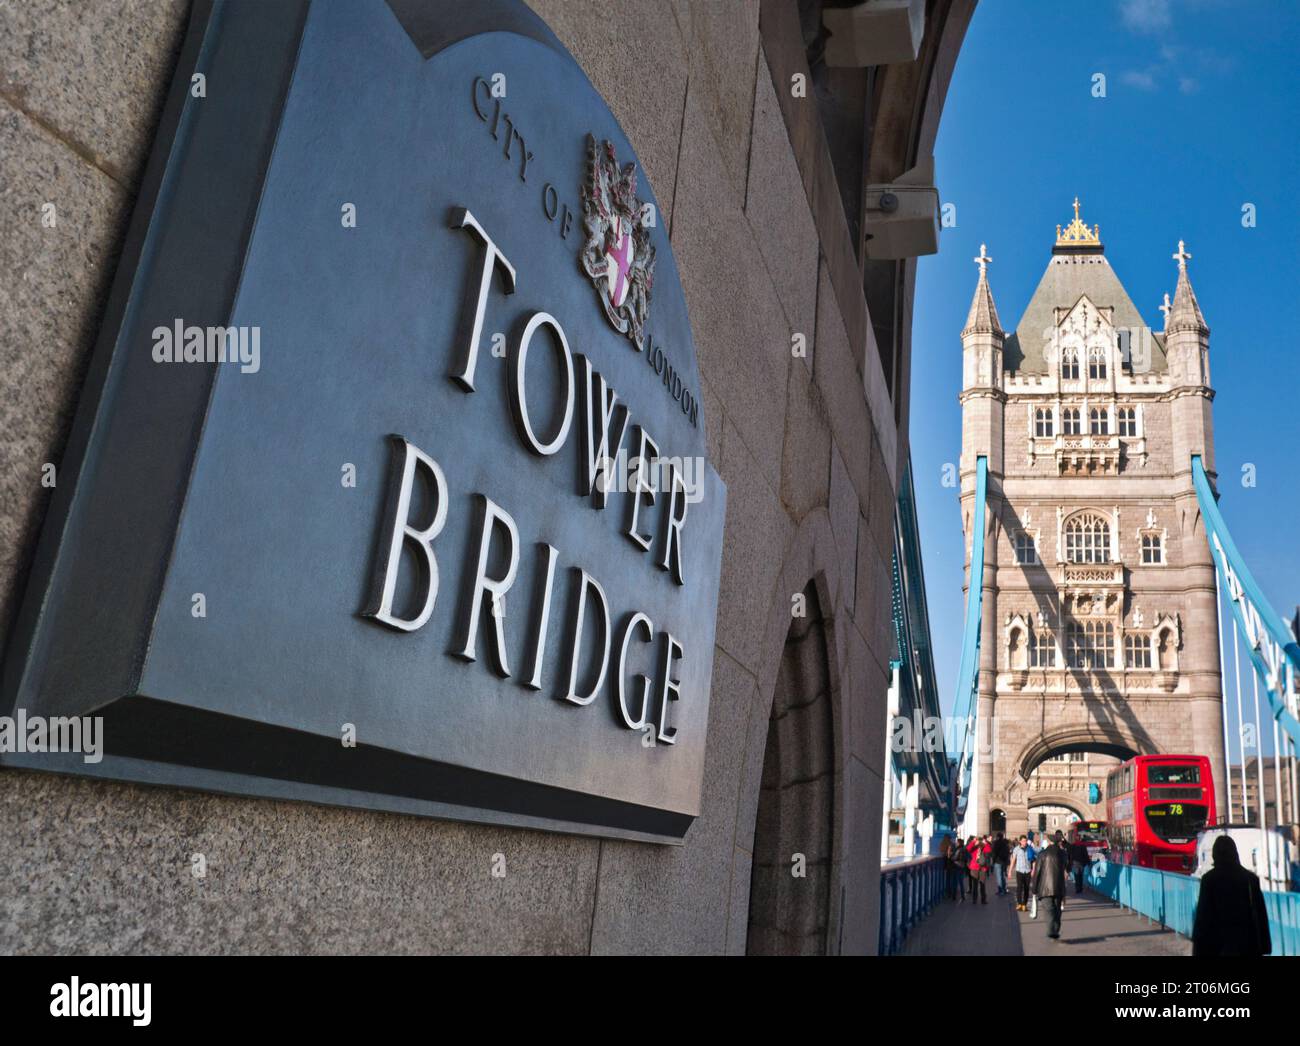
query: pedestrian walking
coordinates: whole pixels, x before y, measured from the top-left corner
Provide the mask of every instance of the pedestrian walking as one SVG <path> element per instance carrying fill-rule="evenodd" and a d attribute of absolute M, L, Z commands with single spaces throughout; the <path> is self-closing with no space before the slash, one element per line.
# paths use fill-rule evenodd
<path fill-rule="evenodd" d="M 1016 911 L 1027 911 L 1030 889 L 1030 877 L 1035 850 L 1030 846 L 1026 835 L 1019 836 L 1018 844 L 1012 852 L 1011 861 L 1016 883 Z"/>
<path fill-rule="evenodd" d="M 1073 875 L 1076 895 L 1082 894 L 1084 886 L 1084 875 L 1090 860 L 1088 848 L 1082 840 L 1077 840 L 1069 845 L 1070 864 Z"/>
<path fill-rule="evenodd" d="M 947 869 L 949 888 L 949 897 L 963 904 L 965 899 L 965 883 L 967 878 L 965 842 L 958 836 L 949 849 Z"/>
<path fill-rule="evenodd" d="M 982 904 L 987 904 L 986 882 L 992 862 L 992 845 L 987 837 L 974 836 L 968 846 L 969 861 L 968 866 L 971 883 L 971 901 L 975 903 L 977 891 Z"/>
<path fill-rule="evenodd" d="M 1242 867 L 1234 840 L 1225 834 L 1214 840 L 1212 851 L 1213 867 L 1202 875 L 1193 931 L 1193 956 L 1261 956 L 1273 951 L 1267 911 L 1257 875 Z"/>
<path fill-rule="evenodd" d="M 1065 897 L 1065 854 L 1059 836 L 1054 844 L 1045 846 L 1035 860 L 1033 887 L 1034 893 L 1041 905 L 1046 904 L 1049 914 L 1047 936 L 1052 939 L 1060 939 L 1062 909 Z"/>
<path fill-rule="evenodd" d="M 992 855 L 996 884 L 996 895 L 1001 896 L 1007 894 L 1007 873 L 1011 849 L 1010 844 L 1002 832 L 997 832 L 993 844 Z"/>

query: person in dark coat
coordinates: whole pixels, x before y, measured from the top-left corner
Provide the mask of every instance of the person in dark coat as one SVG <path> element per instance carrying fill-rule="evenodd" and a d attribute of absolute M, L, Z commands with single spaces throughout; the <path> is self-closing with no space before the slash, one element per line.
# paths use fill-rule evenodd
<path fill-rule="evenodd" d="M 966 866 L 966 853 L 964 841 L 958 836 L 953 843 L 949 851 L 950 897 L 954 897 L 959 903 L 964 903 L 965 898 L 967 873 Z"/>
<path fill-rule="evenodd" d="M 993 843 L 992 856 L 997 887 L 996 894 L 1004 896 L 1007 892 L 1007 867 L 1010 862 L 1011 847 L 1003 832 L 997 832 Z"/>
<path fill-rule="evenodd" d="M 1055 843 L 1044 847 L 1035 860 L 1033 890 L 1041 905 L 1046 904 L 1048 911 L 1048 938 L 1058 939 L 1060 935 L 1063 902 L 1065 897 L 1065 868 L 1066 854 L 1058 838 Z"/>
<path fill-rule="evenodd" d="M 1087 845 L 1079 839 L 1068 846 L 1072 875 L 1073 875 L 1076 895 L 1083 893 L 1085 872 L 1089 864 L 1090 857 Z"/>
<path fill-rule="evenodd" d="M 1254 873 L 1242 867 L 1234 840 L 1225 834 L 1215 839 L 1212 849 L 1213 867 L 1202 876 L 1193 931 L 1193 956 L 1260 956 L 1270 954 L 1272 947 L 1267 911 L 1258 878 Z"/>

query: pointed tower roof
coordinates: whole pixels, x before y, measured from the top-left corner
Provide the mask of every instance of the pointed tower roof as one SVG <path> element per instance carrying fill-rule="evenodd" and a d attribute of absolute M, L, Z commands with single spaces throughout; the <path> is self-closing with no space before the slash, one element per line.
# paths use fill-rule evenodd
<path fill-rule="evenodd" d="M 987 255 L 985 243 L 980 245 L 980 254 L 972 260 L 979 266 L 980 274 L 966 323 L 961 333 L 963 337 L 972 333 L 992 333 L 1001 336 L 1003 332 L 987 278 L 987 267 L 994 260 Z"/>
<path fill-rule="evenodd" d="M 1178 262 L 1179 273 L 1171 310 L 1168 314 L 1165 332 L 1170 333 L 1182 330 L 1189 330 L 1204 334 L 1210 333 L 1189 280 L 1186 263 L 1192 256 L 1185 248 L 1185 241 L 1179 240 L 1178 252 L 1171 256 Z"/>
<path fill-rule="evenodd" d="M 1085 296 L 1100 309 L 1109 308 L 1112 326 L 1131 330 L 1134 340 L 1142 336 L 1139 332 L 1149 329 L 1107 260 L 1097 224 L 1090 227 L 1081 219 L 1077 197 L 1074 202 L 1074 220 L 1064 229 L 1058 227 L 1051 257 L 1042 277 L 1014 331 L 1006 337 L 1003 365 L 1007 371 L 1024 374 L 1043 374 L 1047 372 L 1046 353 L 1061 310 L 1071 310 Z M 1158 372 L 1167 369 L 1163 335 L 1150 331 L 1152 352 L 1151 369 Z"/>

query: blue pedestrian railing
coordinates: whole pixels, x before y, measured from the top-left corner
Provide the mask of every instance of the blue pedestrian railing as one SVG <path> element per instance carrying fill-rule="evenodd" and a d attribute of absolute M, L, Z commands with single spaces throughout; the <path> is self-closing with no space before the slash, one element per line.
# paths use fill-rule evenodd
<path fill-rule="evenodd" d="M 1122 906 L 1188 938 L 1192 936 L 1201 880 L 1191 876 L 1110 862 L 1095 862 L 1089 867 L 1086 878 L 1090 888 L 1114 900 Z M 1274 955 L 1300 956 L 1300 893 L 1290 892 L 1263 891 Z"/>
<path fill-rule="evenodd" d="M 880 892 L 880 915 L 878 953 L 882 955 L 896 954 L 911 928 L 931 911 L 944 895 L 946 859 L 938 854 L 895 861 L 881 867 Z"/>

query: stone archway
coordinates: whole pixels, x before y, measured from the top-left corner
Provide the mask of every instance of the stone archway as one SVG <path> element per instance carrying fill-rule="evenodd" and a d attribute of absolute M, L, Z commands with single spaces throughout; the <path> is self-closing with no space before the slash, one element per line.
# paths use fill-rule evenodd
<path fill-rule="evenodd" d="M 1088 722 L 1063 726 L 1037 736 L 1022 748 L 1013 764 L 1021 780 L 1028 782 L 1031 773 L 1041 763 L 1055 755 L 1073 752 L 1091 752 L 1127 759 L 1139 754 L 1154 754 L 1159 748 L 1145 731 L 1136 732 L 1124 724 Z"/>
<path fill-rule="evenodd" d="M 1076 796 L 1066 793 L 1041 792 L 1029 797 L 1027 806 L 1029 810 L 1047 806 L 1058 806 L 1069 810 L 1082 820 L 1088 817 L 1087 807 L 1080 803 Z"/>
<path fill-rule="evenodd" d="M 803 590 L 805 616 L 792 618 L 780 660 L 767 729 L 752 855 L 747 946 L 748 954 L 827 954 L 830 924 L 833 874 L 835 794 L 834 723 L 827 627 L 816 585 L 811 582 Z"/>
<path fill-rule="evenodd" d="M 1030 831 L 1046 833 L 1045 837 L 1057 832 L 1067 831 L 1067 825 L 1072 820 L 1085 820 L 1090 816 L 1086 808 L 1079 801 L 1077 796 L 1067 793 L 1040 792 L 1030 796 L 1026 811 L 1026 822 Z M 1063 809 L 1068 814 L 1063 818 L 1057 816 Z"/>
<path fill-rule="evenodd" d="M 1119 721 L 1101 722 L 1090 720 L 1058 726 L 1032 738 L 1018 750 L 1010 749 L 1000 763 L 1002 789 L 995 795 L 995 802 L 1007 811 L 1010 831 L 1036 830 L 1038 824 L 1029 811 L 1046 806 L 1059 806 L 1069 810 L 1082 819 L 1105 817 L 1104 797 L 1097 803 L 1088 802 L 1087 783 L 1096 783 L 1104 790 L 1104 775 L 1091 758 L 1080 762 L 1070 761 L 1068 770 L 1054 769 L 1049 773 L 1043 764 L 1057 756 L 1078 753 L 1107 756 L 1123 760 L 1138 754 L 1150 754 L 1159 751 L 1158 745 L 1142 729 Z"/>

